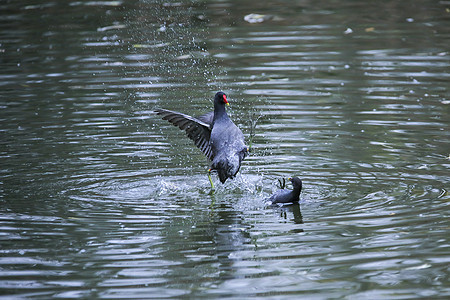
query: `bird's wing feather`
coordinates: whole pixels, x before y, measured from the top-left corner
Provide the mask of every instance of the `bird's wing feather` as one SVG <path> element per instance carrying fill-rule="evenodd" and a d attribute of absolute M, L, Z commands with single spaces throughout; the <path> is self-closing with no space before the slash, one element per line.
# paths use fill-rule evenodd
<path fill-rule="evenodd" d="M 214 158 L 210 144 L 211 128 L 210 124 L 203 122 L 203 121 L 185 114 L 177 112 L 164 109 L 154 109 L 158 116 L 159 115 L 163 117 L 161 118 L 168 121 L 172 124 L 185 131 L 187 135 L 204 154 L 211 160 Z"/>
<path fill-rule="evenodd" d="M 278 203 L 288 203 L 292 202 L 291 197 L 291 190 L 283 189 L 279 189 L 281 190 L 277 190 L 269 199 L 273 204 Z"/>
<path fill-rule="evenodd" d="M 201 121 L 210 125 L 212 125 L 214 116 L 214 111 L 210 111 L 212 112 L 209 112 L 205 114 L 198 117 L 196 118 L 199 119 Z"/>

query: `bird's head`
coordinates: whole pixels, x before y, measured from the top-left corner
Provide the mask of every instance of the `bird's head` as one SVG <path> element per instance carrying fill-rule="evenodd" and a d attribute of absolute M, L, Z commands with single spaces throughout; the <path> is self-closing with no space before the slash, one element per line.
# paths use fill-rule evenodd
<path fill-rule="evenodd" d="M 215 96 L 215 100 L 214 98 L 215 103 L 220 104 L 224 104 L 229 105 L 228 101 L 227 100 L 226 94 L 220 91 L 221 92 L 217 92 Z"/>
<path fill-rule="evenodd" d="M 299 189 L 301 192 L 302 187 L 302 183 L 301 179 L 300 179 L 297 177 L 293 177 L 288 179 L 291 181 L 294 188 L 295 189 Z"/>

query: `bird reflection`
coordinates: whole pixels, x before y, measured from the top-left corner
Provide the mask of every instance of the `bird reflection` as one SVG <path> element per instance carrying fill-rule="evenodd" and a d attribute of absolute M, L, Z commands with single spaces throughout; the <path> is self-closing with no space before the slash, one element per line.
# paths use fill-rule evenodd
<path fill-rule="evenodd" d="M 301 212 L 299 203 L 295 203 L 295 204 L 285 206 L 277 207 L 271 206 L 280 211 L 280 217 L 285 218 L 283 219 L 288 220 L 292 221 L 297 224 L 303 224 L 303 218 Z M 290 216 L 292 212 L 292 219 Z"/>
<path fill-rule="evenodd" d="M 176 256 L 175 260 L 179 260 L 183 262 L 185 266 L 191 267 L 195 265 L 199 277 L 194 276 L 190 280 L 201 282 L 205 278 L 210 278 L 207 280 L 218 280 L 218 282 L 225 279 L 236 278 L 237 269 L 236 262 L 240 260 L 238 254 L 255 248 L 255 242 L 250 233 L 251 225 L 247 223 L 242 213 L 238 210 L 234 209 L 229 198 L 225 197 L 219 197 L 214 194 L 210 195 L 211 203 L 207 211 L 198 211 L 194 218 L 188 219 L 188 224 L 186 219 L 175 218 L 171 219 L 171 225 L 166 227 L 167 241 L 164 245 L 165 249 L 164 254 L 164 259 L 171 260 Z M 185 268 L 174 268 L 170 275 L 172 277 L 184 276 Z M 198 263 L 195 259 L 196 256 L 205 257 L 207 263 Z M 182 239 L 180 239 L 179 228 L 182 228 Z"/>

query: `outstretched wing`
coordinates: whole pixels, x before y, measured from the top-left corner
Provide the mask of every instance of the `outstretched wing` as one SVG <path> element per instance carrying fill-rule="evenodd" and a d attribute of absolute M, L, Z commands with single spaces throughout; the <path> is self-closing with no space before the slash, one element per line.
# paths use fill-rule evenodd
<path fill-rule="evenodd" d="M 173 125 L 178 127 L 182 130 L 184 130 L 189 138 L 194 141 L 195 144 L 211 161 L 214 157 L 211 147 L 210 142 L 211 128 L 210 124 L 204 122 L 188 115 L 177 112 L 164 109 L 155 109 L 155 112 L 159 115 L 163 117 L 161 118 L 168 121 Z"/>
<path fill-rule="evenodd" d="M 199 120 L 205 123 L 206 123 L 211 126 L 213 122 L 214 112 L 215 111 L 211 111 L 207 113 L 196 118 Z"/>

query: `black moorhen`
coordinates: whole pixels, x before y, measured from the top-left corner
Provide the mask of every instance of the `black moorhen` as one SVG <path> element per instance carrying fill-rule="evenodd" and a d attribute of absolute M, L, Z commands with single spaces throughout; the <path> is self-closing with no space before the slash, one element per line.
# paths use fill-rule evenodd
<path fill-rule="evenodd" d="M 208 171 L 208 176 L 211 186 L 214 191 L 214 186 L 210 174 L 212 170 L 217 171 L 220 180 L 223 184 L 229 178 L 233 178 L 238 172 L 240 168 L 242 160 L 247 156 L 249 148 L 245 145 L 243 132 L 231 121 L 225 109 L 225 105 L 229 105 L 226 95 L 222 91 L 215 94 L 214 103 L 214 111 L 196 118 L 177 112 L 164 109 L 155 109 L 155 112 L 174 125 L 185 131 L 187 135 L 204 154 L 208 159 L 212 161 L 210 168 Z"/>
<path fill-rule="evenodd" d="M 276 191 L 268 200 L 269 201 L 273 204 L 271 205 L 276 204 L 299 203 L 300 194 L 302 189 L 302 181 L 297 177 L 293 177 L 288 179 L 292 181 L 293 186 L 293 190 L 284 189 L 284 188 L 283 184 L 281 187 L 282 189 Z"/>

